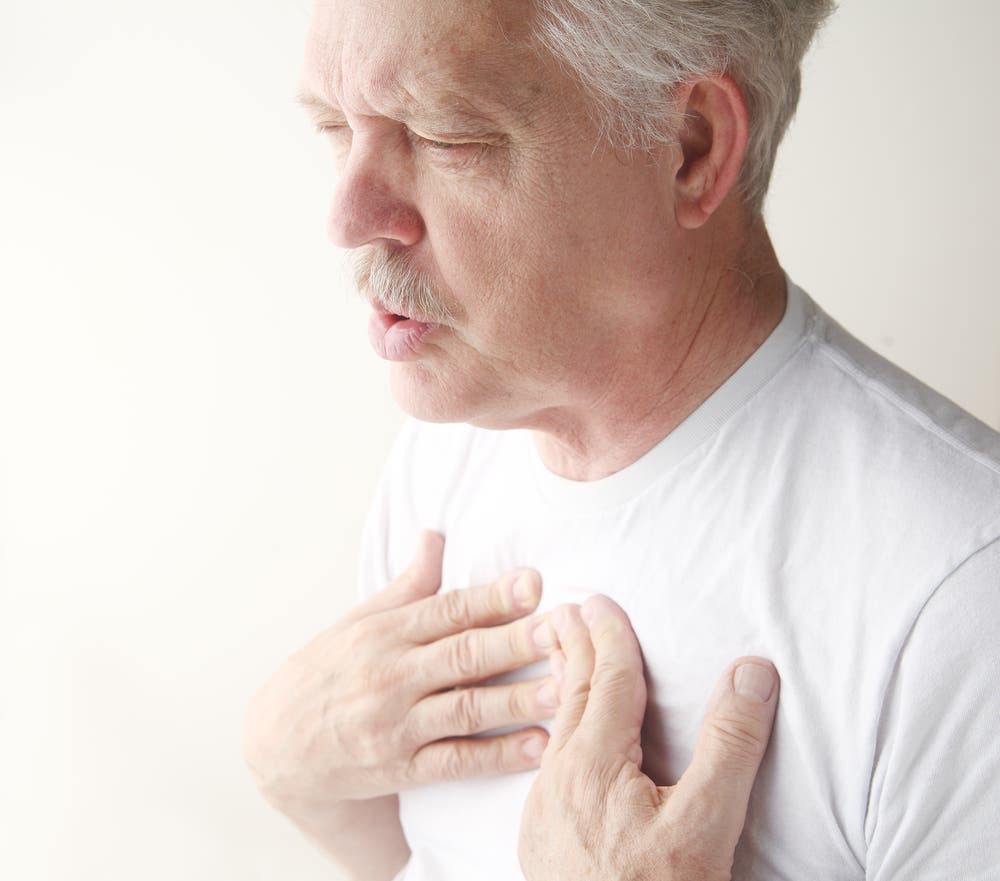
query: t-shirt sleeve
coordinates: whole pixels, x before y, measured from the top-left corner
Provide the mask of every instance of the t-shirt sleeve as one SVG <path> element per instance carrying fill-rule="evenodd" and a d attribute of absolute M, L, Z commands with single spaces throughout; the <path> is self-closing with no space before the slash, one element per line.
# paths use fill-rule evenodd
<path fill-rule="evenodd" d="M 868 846 L 866 877 L 871 881 L 995 881 L 1000 877 L 1000 540 L 995 540 L 970 557 L 936 590 L 921 612 L 899 656 L 887 693 L 879 728 L 866 827 Z"/>

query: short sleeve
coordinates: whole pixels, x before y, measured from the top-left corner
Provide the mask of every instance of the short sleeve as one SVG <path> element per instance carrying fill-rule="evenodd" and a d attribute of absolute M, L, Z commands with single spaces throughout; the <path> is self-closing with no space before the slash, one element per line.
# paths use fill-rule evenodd
<path fill-rule="evenodd" d="M 879 728 L 866 825 L 868 844 L 866 876 L 870 881 L 991 881 L 1000 880 L 1000 543 L 998 539 L 971 556 L 935 591 L 922 610 L 900 654 L 888 689 Z"/>

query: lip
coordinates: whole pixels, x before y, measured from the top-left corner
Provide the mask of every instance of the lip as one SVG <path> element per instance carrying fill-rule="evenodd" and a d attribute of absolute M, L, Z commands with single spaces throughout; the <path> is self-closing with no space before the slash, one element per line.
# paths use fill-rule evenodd
<path fill-rule="evenodd" d="M 415 360 L 420 357 L 425 339 L 433 333 L 440 325 L 415 318 L 403 318 L 380 307 L 373 303 L 373 311 L 369 324 L 369 340 L 373 348 L 380 357 L 388 361 L 401 362 Z"/>
<path fill-rule="evenodd" d="M 422 315 L 415 313 L 410 313 L 404 316 L 399 313 L 392 312 L 383 306 L 381 302 L 377 300 L 371 299 L 369 303 L 374 312 L 379 315 L 389 317 L 395 320 L 403 319 L 404 320 L 411 320 L 423 324 L 437 324 Z"/>

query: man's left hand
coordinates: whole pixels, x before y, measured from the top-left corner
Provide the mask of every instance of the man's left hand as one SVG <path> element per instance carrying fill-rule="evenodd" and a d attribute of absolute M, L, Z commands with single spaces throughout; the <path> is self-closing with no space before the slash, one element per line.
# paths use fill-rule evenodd
<path fill-rule="evenodd" d="M 735 848 L 744 825 L 750 792 L 771 733 L 777 700 L 778 676 L 771 663 L 756 657 L 735 661 L 722 677 L 710 701 L 691 765 L 674 786 L 659 787 L 641 771 L 640 731 L 647 701 L 640 649 L 625 613 L 609 598 L 596 595 L 581 607 L 563 606 L 551 618 L 560 647 L 552 656 L 553 672 L 561 680 L 559 709 L 541 766 L 526 803 L 521 822 L 519 856 L 526 881 L 730 881 Z"/>

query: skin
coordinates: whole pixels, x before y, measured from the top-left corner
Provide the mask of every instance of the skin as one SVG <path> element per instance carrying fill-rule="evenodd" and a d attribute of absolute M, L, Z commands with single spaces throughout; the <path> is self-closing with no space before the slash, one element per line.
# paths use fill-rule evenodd
<path fill-rule="evenodd" d="M 784 308 L 784 280 L 761 222 L 747 217 L 734 189 L 746 141 L 746 111 L 738 91 L 726 77 L 686 84 L 664 100 L 669 110 L 687 111 L 692 121 L 674 144 L 650 153 L 624 153 L 601 140 L 590 96 L 531 40 L 529 5 L 511 0 L 472 0 L 459 6 L 440 0 L 356 0 L 314 6 L 302 85 L 321 125 L 328 128 L 340 176 L 330 209 L 330 237 L 339 247 L 404 250 L 456 318 L 427 338 L 420 359 L 391 365 L 391 389 L 403 409 L 426 421 L 465 421 L 485 428 L 531 428 L 545 465 L 557 473 L 580 481 L 600 478 L 630 464 L 676 426 L 753 352 L 779 321 Z"/>
<path fill-rule="evenodd" d="M 549 735 L 531 723 L 551 718 L 556 706 L 555 683 L 548 677 L 510 685 L 478 686 L 482 680 L 545 658 L 555 645 L 545 619 L 530 616 L 541 598 L 540 578 L 531 569 L 511 574 L 493 584 L 439 595 L 444 540 L 439 534 L 424 531 L 411 566 L 374 598 L 360 605 L 289 658 L 260 688 L 248 705 L 243 727 L 244 755 L 257 786 L 268 801 L 325 849 L 351 878 L 391 879 L 410 855 L 399 825 L 396 792 L 428 783 L 527 770 L 537 767 Z M 523 729 L 506 735 L 475 738 L 469 736 L 511 724 Z"/>
<path fill-rule="evenodd" d="M 675 786 L 658 786 L 642 772 L 641 728 L 647 700 L 641 653 L 625 612 L 609 598 L 597 595 L 582 605 L 561 607 L 551 618 L 561 648 L 551 656 L 560 688 L 561 703 L 542 762 L 525 805 L 521 827 L 519 855 L 526 881 L 729 881 L 736 844 L 743 827 L 752 785 L 768 742 L 778 698 L 777 673 L 769 662 L 756 658 L 741 658 L 722 674 L 709 705 L 691 765 Z"/>
<path fill-rule="evenodd" d="M 399 823 L 397 792 L 415 786 L 540 768 L 524 807 L 518 855 L 527 881 L 728 881 L 751 790 L 770 735 L 778 694 L 777 674 L 770 662 L 757 658 L 741 658 L 723 675 L 709 704 L 691 766 L 674 787 L 659 787 L 642 772 L 641 728 L 646 702 L 641 652 L 625 613 L 607 597 L 594 596 L 582 606 L 564 605 L 545 616 L 531 616 L 542 594 L 539 573 L 522 569 L 491 585 L 439 594 L 444 540 L 439 534 L 423 532 L 412 564 L 401 576 L 297 651 L 263 684 L 248 705 L 243 727 L 244 757 L 262 795 L 330 855 L 350 880 L 391 881 L 405 864 L 410 853 Z M 554 675 L 511 685 L 481 686 L 483 679 L 549 656 Z M 505 735 L 470 737 L 508 724 L 524 727 Z M 556 716 L 551 734 L 532 724 Z"/>
<path fill-rule="evenodd" d="M 664 98 L 666 111 L 686 114 L 673 142 L 650 153 L 622 153 L 600 139 L 590 96 L 531 40 L 530 6 L 522 0 L 347 0 L 315 3 L 309 32 L 302 89 L 305 103 L 329 139 L 340 178 L 331 204 L 330 237 L 339 247 L 404 254 L 452 318 L 426 336 L 416 359 L 392 364 L 391 389 L 403 409 L 424 420 L 461 421 L 493 429 L 530 428 L 545 466 L 570 479 L 596 480 L 631 464 L 688 416 L 765 340 L 784 311 L 784 279 L 761 221 L 746 214 L 735 188 L 747 141 L 747 111 L 738 87 L 725 75 L 686 82 Z M 522 820 L 520 858 L 529 881 L 588 878 L 662 881 L 727 878 L 749 791 L 770 730 L 777 692 L 770 664 L 771 688 L 764 702 L 736 695 L 734 672 L 728 670 L 711 705 L 694 765 L 674 790 L 662 791 L 642 774 L 638 731 L 645 700 L 638 647 L 622 611 L 597 600 L 584 623 L 579 610 L 559 609 L 550 623 L 528 619 L 541 583 L 536 572 L 530 606 L 514 606 L 509 577 L 491 586 L 437 595 L 443 541 L 426 534 L 410 571 L 289 659 L 251 701 L 244 729 L 246 758 L 264 795 L 327 851 L 352 878 L 391 879 L 407 858 L 395 794 L 411 785 L 533 768 L 546 751 Z M 499 671 L 524 665 L 552 651 L 561 681 L 528 683 L 511 692 L 476 684 Z M 555 713 L 545 691 L 562 701 L 552 741 L 530 725 Z M 516 722 L 530 729 L 498 738 L 468 740 L 470 733 Z"/>

